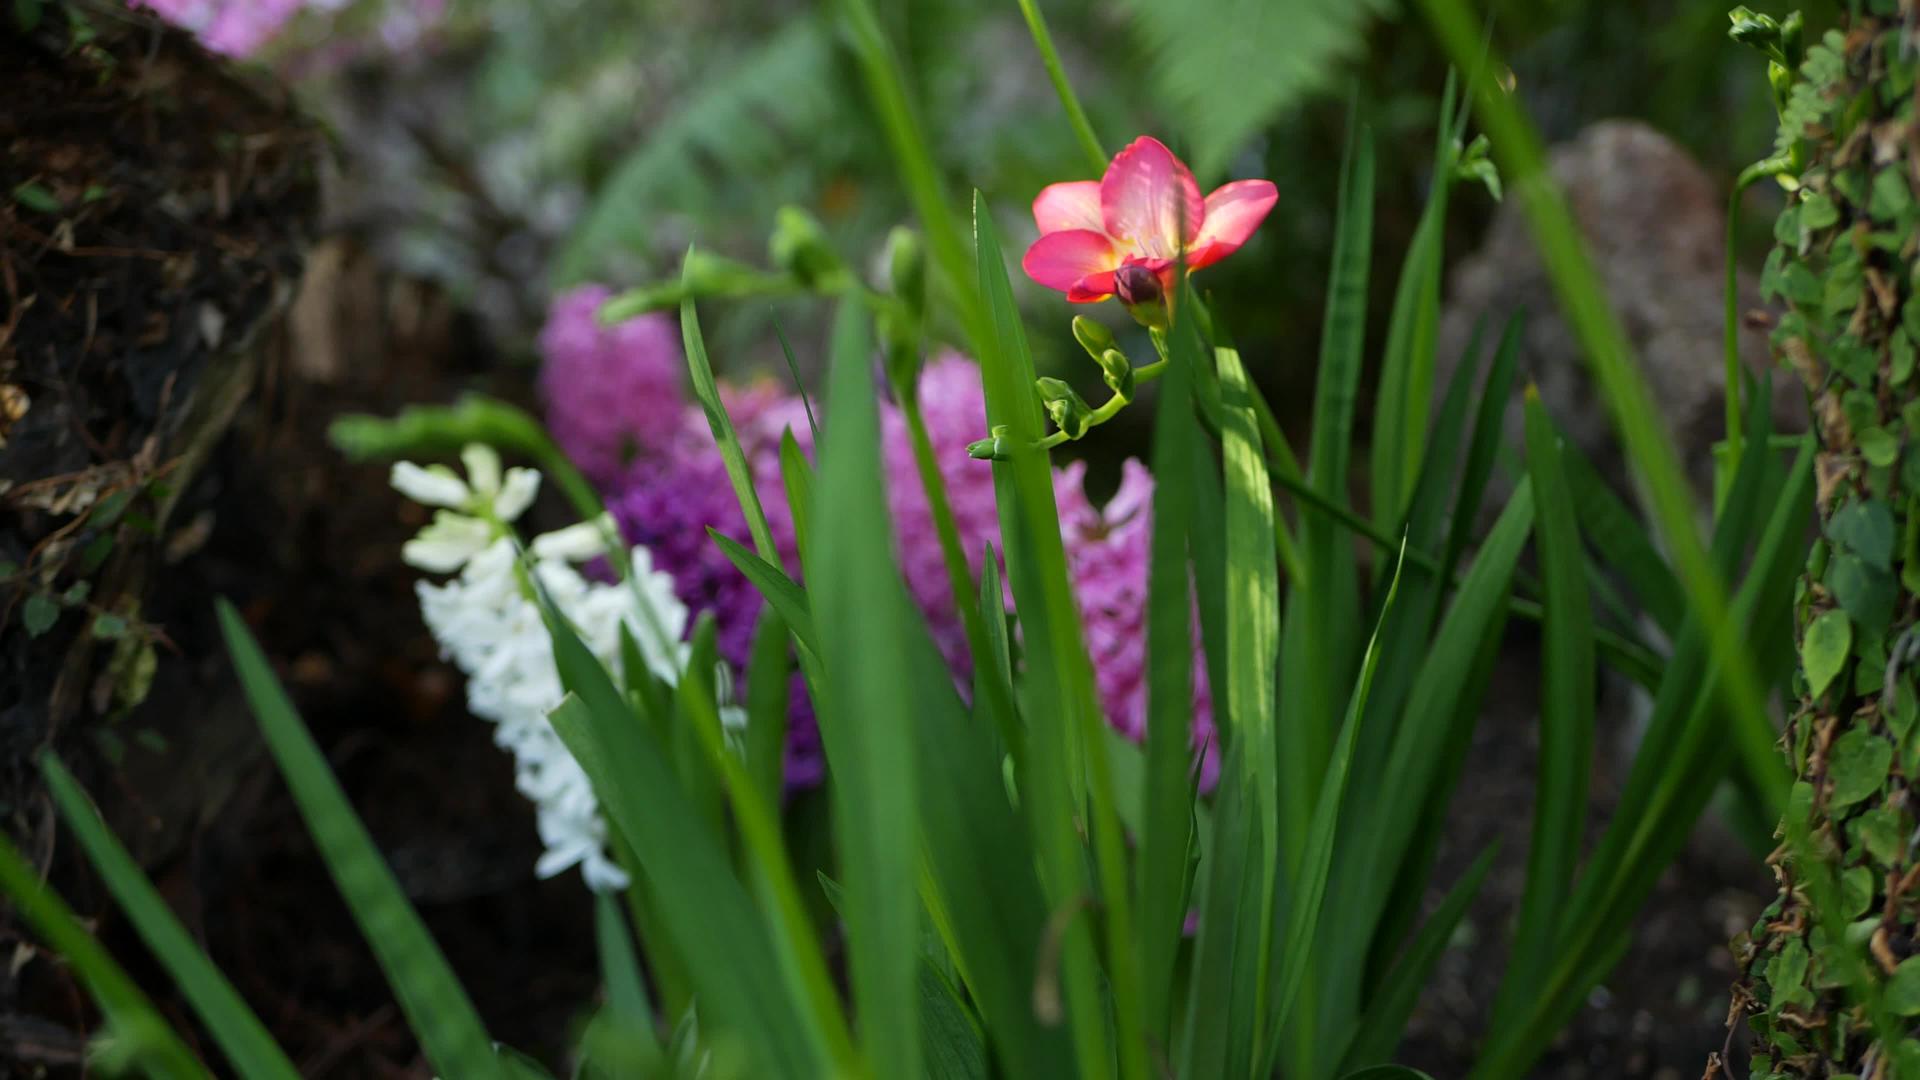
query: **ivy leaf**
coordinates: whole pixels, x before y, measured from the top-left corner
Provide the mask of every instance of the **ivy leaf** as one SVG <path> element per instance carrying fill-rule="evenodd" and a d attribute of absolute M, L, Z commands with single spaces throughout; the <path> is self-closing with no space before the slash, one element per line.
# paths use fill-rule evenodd
<path fill-rule="evenodd" d="M 1811 693 L 1816 698 L 1822 695 L 1842 669 L 1848 657 L 1852 638 L 1851 625 L 1844 611 L 1830 608 L 1813 621 L 1805 632 L 1801 647 L 1802 663 Z"/>
<path fill-rule="evenodd" d="M 34 593 L 26 599 L 23 605 L 22 617 L 25 628 L 30 638 L 36 638 L 49 631 L 58 619 L 61 610 L 55 599 L 44 593 Z"/>
<path fill-rule="evenodd" d="M 1863 866 L 1855 866 L 1845 871 L 1841 877 L 1841 910 L 1844 918 L 1853 919 L 1864 913 L 1872 902 L 1874 891 L 1874 875 L 1872 870 Z"/>
<path fill-rule="evenodd" d="M 1889 742 L 1868 729 L 1855 727 L 1834 742 L 1829 758 L 1828 771 L 1832 784 L 1830 807 L 1837 810 L 1861 801 L 1874 794 L 1885 781 L 1892 761 L 1893 749 Z"/>
<path fill-rule="evenodd" d="M 1773 991 L 1772 1004 L 1775 1011 L 1789 1005 L 1811 1003 L 1812 996 L 1806 985 L 1809 957 L 1805 944 L 1797 939 L 1789 941 L 1768 965 L 1767 980 Z"/>
<path fill-rule="evenodd" d="M 1846 613 L 1861 630 L 1874 635 L 1883 634 L 1891 619 L 1894 600 L 1894 583 L 1890 573 L 1871 566 L 1860 556 L 1851 552 L 1835 553 L 1829 566 L 1825 583 Z"/>
<path fill-rule="evenodd" d="M 1899 811 L 1893 807 L 1881 806 L 1861 814 L 1851 826 L 1854 837 L 1861 843 L 1877 864 L 1892 865 L 1904 848 L 1905 834 L 1902 828 Z"/>
<path fill-rule="evenodd" d="M 1920 957 L 1909 957 L 1898 965 L 1886 984 L 1883 1000 L 1884 1007 L 1897 1015 L 1904 1016 L 1920 1015 Z"/>

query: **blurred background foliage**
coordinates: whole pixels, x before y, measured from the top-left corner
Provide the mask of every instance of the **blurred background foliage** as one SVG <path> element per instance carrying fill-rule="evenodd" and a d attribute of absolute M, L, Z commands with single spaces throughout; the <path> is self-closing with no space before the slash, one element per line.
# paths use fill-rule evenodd
<path fill-rule="evenodd" d="M 592 279 L 624 287 L 672 275 L 687 246 L 764 263 L 767 232 L 780 205 L 799 205 L 817 216 L 851 264 L 873 274 L 886 229 L 910 217 L 836 25 L 821 8 L 788 0 L 550 0 L 456 0 L 438 30 L 413 51 L 315 63 L 324 39 L 313 26 L 283 52 L 354 161 L 335 186 L 334 221 L 360 233 L 402 271 L 438 280 L 483 321 L 504 357 L 527 363 L 549 290 Z M 1139 132 L 1155 133 L 1194 163 L 1203 187 L 1236 175 L 1275 179 L 1283 202 L 1244 254 L 1206 276 L 1283 419 L 1305 417 L 1347 102 L 1356 100 L 1380 147 L 1375 265 L 1398 265 L 1431 182 L 1433 125 L 1447 68 L 1429 34 L 1393 0 L 1051 1 L 1041 5 L 1067 68 L 1109 153 Z M 1770 141 L 1773 113 L 1748 57 L 1728 40 L 1723 0 L 1547 0 L 1497 5 L 1494 16 L 1522 98 L 1551 142 L 1603 118 L 1640 118 L 1679 140 L 1715 177 L 1730 177 Z M 879 6 L 903 54 L 953 191 L 983 190 L 1013 247 L 1032 239 L 1027 203 L 1044 183 L 1088 175 L 1014 0 L 892 0 Z M 822 340 L 817 304 L 775 301 L 709 305 L 709 332 L 719 364 L 737 373 L 780 370 L 770 324 L 776 315 L 799 342 Z M 1456 258 L 1477 239 L 1495 204 L 1477 187 L 1451 202 L 1448 255 Z M 1075 361 L 1064 310 L 1053 312 L 1061 332 L 1034 342 L 1041 369 L 1096 387 L 1097 372 Z M 1373 323 L 1384 321 L 1395 277 L 1374 274 Z M 1134 410 L 1108 444 L 1135 444 Z M 1022 303 L 1058 305 L 1023 279 Z M 1757 251 L 1769 214 L 1749 214 Z M 1784 3 L 1752 5 L 1782 15 Z"/>

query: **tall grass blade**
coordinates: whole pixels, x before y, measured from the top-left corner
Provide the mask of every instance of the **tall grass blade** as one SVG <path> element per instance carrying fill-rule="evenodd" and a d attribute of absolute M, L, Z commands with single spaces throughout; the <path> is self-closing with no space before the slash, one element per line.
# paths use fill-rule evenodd
<path fill-rule="evenodd" d="M 237 610 L 223 598 L 216 604 L 223 637 L 246 696 L 305 823 L 430 1062 L 441 1075 L 484 1077 L 503 1075 L 492 1044 L 465 991 L 373 843 Z"/>
<path fill-rule="evenodd" d="M 1535 531 L 1544 586 L 1541 722 L 1535 808 L 1526 879 L 1508 964 L 1494 1012 L 1495 1022 L 1532 994 L 1553 958 L 1554 940 L 1581 850 L 1594 737 L 1595 647 L 1585 565 L 1571 489 L 1566 481 L 1557 438 L 1535 387 L 1529 386 L 1524 399 L 1528 470 L 1535 494 Z"/>
<path fill-rule="evenodd" d="M 129 1060 L 159 1080 L 202 1080 L 211 1076 L 112 957 L 23 856 L 4 832 L 0 832 L 0 892 L 11 898 L 18 914 L 72 967 L 108 1021 L 106 1035 Z"/>
<path fill-rule="evenodd" d="M 747 727 L 745 739 L 746 769 L 763 802 L 770 807 L 778 807 L 784 787 L 784 765 L 792 685 L 787 624 L 776 609 L 764 607 L 754 631 L 747 673 Z"/>
<path fill-rule="evenodd" d="M 782 479 L 796 538 L 796 543 L 802 566 L 807 564 L 811 547 L 812 492 L 814 485 L 813 469 L 792 433 L 790 430 L 783 432 L 779 454 Z"/>
<path fill-rule="evenodd" d="M 1141 910 L 1139 926 L 1146 1032 L 1163 1049 L 1170 1046 L 1175 969 L 1182 942 L 1187 899 L 1185 881 L 1191 853 L 1191 731 L 1193 708 L 1193 602 L 1188 552 L 1191 529 L 1191 485 L 1167 482 L 1156 486 L 1153 509 L 1147 612 L 1148 708 L 1139 849 L 1137 887 Z M 1206 361 L 1206 351 L 1190 320 L 1183 320 L 1171 336 L 1171 366 L 1161 381 L 1156 412 L 1153 465 L 1156 476 L 1177 477 L 1197 450 L 1198 426 L 1193 416 L 1190 385 L 1193 370 Z"/>
<path fill-rule="evenodd" d="M 864 308 L 843 304 L 834 328 L 829 402 L 834 422 L 823 452 L 818 501 L 820 533 L 813 589 L 819 605 L 828 685 L 820 726 L 834 780 L 830 788 L 844 885 L 852 987 L 869 1062 L 879 1076 L 919 1076 L 922 1060 L 915 980 L 920 918 L 916 890 L 918 829 L 913 700 L 908 678 L 906 624 L 912 615 L 891 554 L 891 534 L 879 464 L 879 429 Z"/>
<path fill-rule="evenodd" d="M 181 923 L 105 823 L 80 786 L 50 750 L 41 756 L 41 771 L 60 814 L 77 837 L 88 858 L 153 953 L 169 973 L 233 1067 L 244 1077 L 298 1078 L 297 1070 L 249 1007 Z"/>
<path fill-rule="evenodd" d="M 1357 1029 L 1343 1056 L 1340 1074 L 1392 1057 L 1434 969 L 1445 952 L 1492 865 L 1497 848 L 1490 847 L 1481 854 L 1446 895 L 1373 992 Z"/>
<path fill-rule="evenodd" d="M 1083 904 L 1087 895 L 1087 863 L 1076 820 L 1085 809 L 1107 934 L 1107 976 L 1112 995 L 1111 1011 L 1096 976 L 1095 954 L 1087 919 L 1066 919 L 1063 959 L 1066 1006 L 1084 1076 L 1099 1070 L 1109 1048 L 1117 1050 L 1122 1076 L 1144 1079 L 1147 1067 L 1123 840 L 1105 754 L 1092 752 L 1104 727 L 1095 702 L 1090 665 L 1080 635 L 1078 611 L 1071 594 L 1048 460 L 1036 444 L 1040 427 L 1032 361 L 1005 269 L 1004 255 L 983 197 L 975 192 L 975 231 L 979 284 L 997 335 L 983 367 L 990 424 L 1005 425 L 1014 448 L 1012 461 L 995 463 L 997 497 L 1008 568 L 1023 633 L 1029 715 L 1047 719 L 1029 726 L 1029 761 L 1021 798 L 1031 813 L 1049 902 L 1056 915 Z"/>
<path fill-rule="evenodd" d="M 731 866 L 727 844 L 673 767 L 666 747 L 633 720 L 609 675 L 561 615 L 542 599 L 557 668 L 570 697 L 550 715 L 554 728 L 592 782 L 605 813 L 636 855 L 658 920 L 676 946 L 706 1026 L 754 1033 L 753 1050 L 772 1060 L 761 1062 L 768 1075 L 816 1075 L 822 1068 L 852 1066 L 851 1040 L 778 837 L 770 809 L 759 803 L 737 760 L 723 748 L 707 743 L 710 764 L 721 768 L 760 883 L 772 893 L 776 925 L 771 932 Z M 683 684 L 681 710 L 695 710 L 702 702 L 687 699 Z M 704 733 L 708 724 L 703 716 L 694 725 Z M 691 674 L 682 683 L 705 685 Z M 786 939 L 780 946 L 773 941 L 775 931 Z"/>
<path fill-rule="evenodd" d="M 1288 817 L 1284 835 L 1293 851 L 1315 797 L 1334 736 L 1340 696 L 1350 684 L 1360 636 L 1357 575 L 1350 536 L 1326 517 L 1302 513 L 1299 524 L 1303 560 L 1309 577 L 1290 590 L 1284 625 L 1281 714 L 1287 718 L 1288 753 L 1282 758 Z M 1319 496 L 1340 509 L 1346 508 L 1353 419 L 1363 354 L 1372 227 L 1374 155 L 1370 132 L 1356 120 L 1350 127 L 1341 172 L 1341 184 L 1315 394 L 1307 481 Z"/>
<path fill-rule="evenodd" d="M 693 300 L 689 297 L 679 305 L 683 346 L 687 358 L 693 393 L 701 407 L 746 520 L 756 552 L 770 564 L 778 564 L 779 556 L 742 447 L 733 428 L 721 398 L 704 342 Z"/>
<path fill-rule="evenodd" d="M 1275 975 L 1276 988 L 1265 1030 L 1269 1032 L 1283 1032 L 1292 1017 L 1292 1008 L 1306 983 L 1316 957 L 1323 903 L 1334 863 L 1336 838 L 1343 832 L 1343 812 L 1356 742 L 1362 725 L 1379 660 L 1379 624 L 1377 624 L 1363 656 L 1360 672 L 1351 694 L 1341 730 L 1313 816 L 1305 848 L 1290 881 L 1284 934 L 1280 941 L 1280 963 Z M 1304 1075 L 1313 1075 L 1316 1046 L 1295 1046 L 1290 1055 Z M 1393 611 L 1404 558 L 1404 552 L 1389 583 L 1380 622 Z M 1261 1075 L 1271 1075 L 1276 1045 L 1269 1048 Z"/>

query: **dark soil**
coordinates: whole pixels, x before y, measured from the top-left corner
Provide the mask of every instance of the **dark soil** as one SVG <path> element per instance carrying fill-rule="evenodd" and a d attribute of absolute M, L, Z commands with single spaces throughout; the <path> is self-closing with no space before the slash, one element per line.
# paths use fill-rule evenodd
<path fill-rule="evenodd" d="M 1749 928 L 1774 889 L 1761 858 L 1721 823 L 1709 817 L 1660 879 L 1634 925 L 1631 943 L 1616 970 L 1594 991 L 1532 1072 L 1536 1077 L 1581 1080 L 1622 1077 L 1692 1080 L 1704 1072 L 1707 1055 L 1728 1044 L 1727 1009 L 1734 968 L 1728 942 Z M 1470 1069 L 1505 962 L 1506 945 L 1524 885 L 1538 746 L 1539 660 L 1532 626 L 1510 627 L 1506 651 L 1496 669 L 1468 762 L 1450 811 L 1428 907 L 1493 843 L 1501 845 L 1495 864 L 1414 1017 L 1400 1059 L 1442 1078 L 1464 1076 Z M 1589 845 L 1597 839 L 1626 776 L 1636 736 L 1628 692 L 1612 678 L 1602 691 L 1589 813 Z"/>

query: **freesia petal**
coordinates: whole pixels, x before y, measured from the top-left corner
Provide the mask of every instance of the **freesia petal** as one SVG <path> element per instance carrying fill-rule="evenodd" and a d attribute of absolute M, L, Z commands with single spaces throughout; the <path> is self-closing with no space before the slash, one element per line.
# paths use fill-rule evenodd
<path fill-rule="evenodd" d="M 1105 232 L 1116 240 L 1134 245 L 1144 256 L 1169 257 L 1182 248 L 1182 239 L 1194 237 L 1203 226 L 1206 208 L 1191 172 L 1166 146 L 1150 136 L 1139 137 L 1115 157 L 1101 181 L 1100 198 Z"/>
<path fill-rule="evenodd" d="M 1277 202 L 1277 188 L 1268 180 L 1241 180 L 1223 185 L 1207 196 L 1205 203 L 1205 219 L 1187 258 L 1190 269 L 1199 269 L 1236 251 L 1254 232 Z"/>
<path fill-rule="evenodd" d="M 391 466 L 390 485 L 405 496 L 425 505 L 458 508 L 467 503 L 471 496 L 471 491 L 466 483 L 445 466 L 436 465 L 424 468 L 412 462 L 400 461 Z"/>
<path fill-rule="evenodd" d="M 1070 230 L 1104 231 L 1100 194 L 1102 184 L 1098 181 L 1073 181 L 1050 184 L 1041 191 L 1032 204 L 1035 221 L 1041 234 Z"/>
<path fill-rule="evenodd" d="M 1083 276 L 1113 269 L 1119 261 L 1108 238 L 1100 232 L 1082 229 L 1071 229 L 1043 234 L 1027 251 L 1022 260 L 1022 269 L 1034 280 L 1045 287 L 1067 292 Z"/>
<path fill-rule="evenodd" d="M 1068 302 L 1079 303 L 1090 303 L 1102 301 L 1116 292 L 1115 273 L 1111 269 L 1085 276 L 1075 281 L 1067 291 Z"/>

